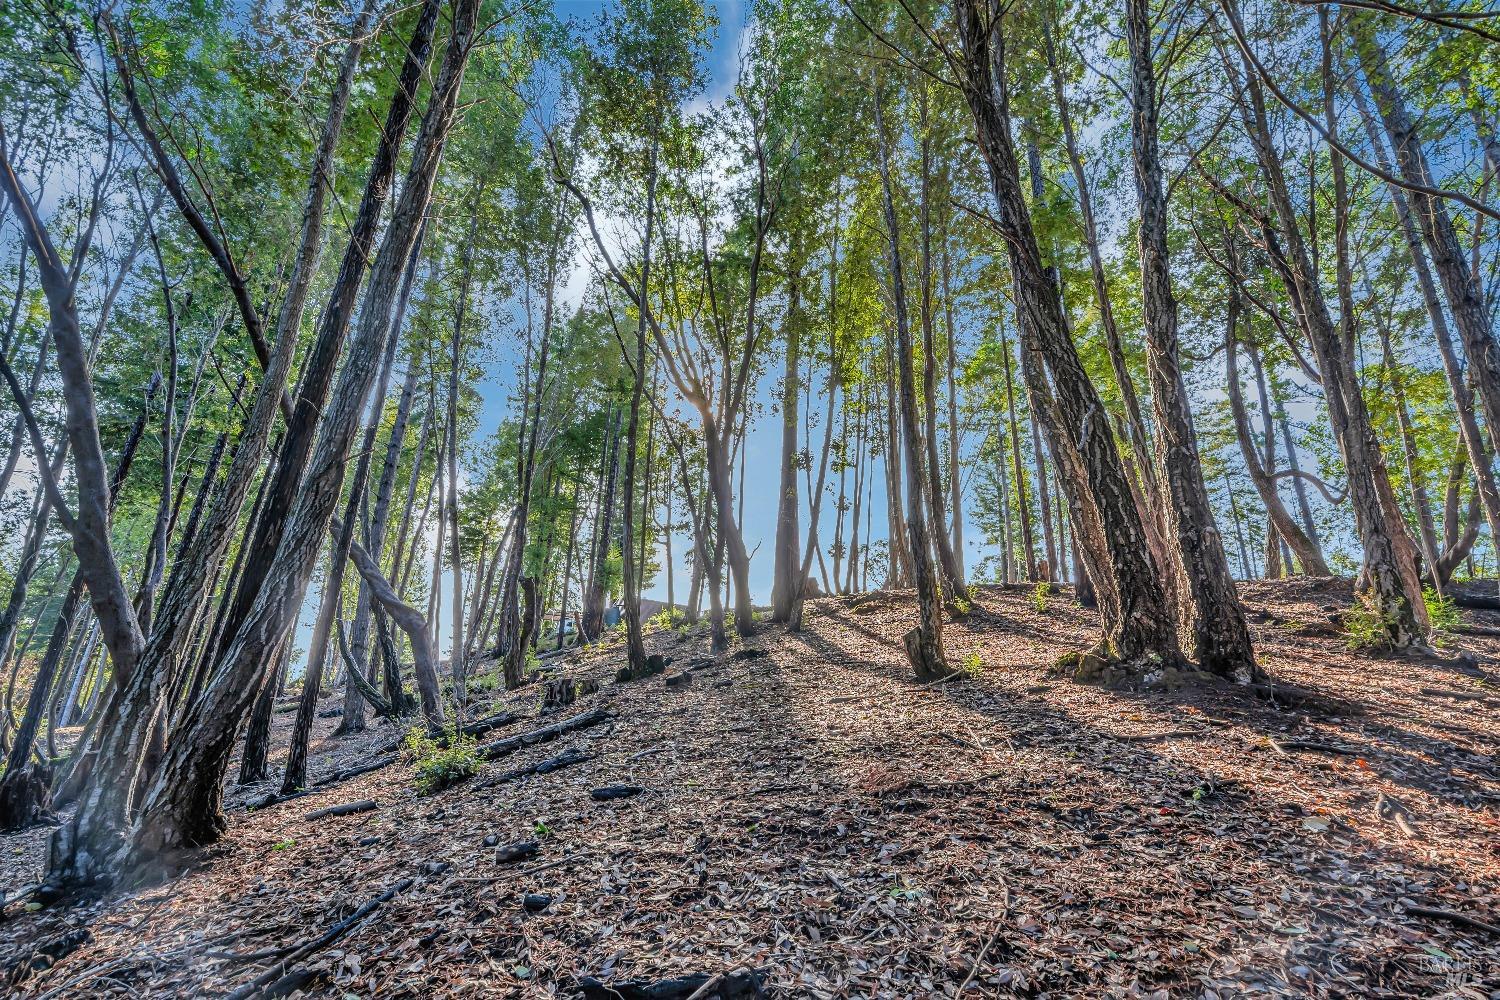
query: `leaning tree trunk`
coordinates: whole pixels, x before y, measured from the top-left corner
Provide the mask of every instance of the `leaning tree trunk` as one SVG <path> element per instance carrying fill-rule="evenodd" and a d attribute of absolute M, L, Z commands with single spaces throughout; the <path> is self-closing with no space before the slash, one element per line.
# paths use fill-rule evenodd
<path fill-rule="evenodd" d="M 347 350 L 337 386 L 319 423 L 321 433 L 274 557 L 274 565 L 198 703 L 188 711 L 148 793 L 132 838 L 130 860 L 146 862 L 159 854 L 210 842 L 222 834 L 222 775 L 238 725 L 258 689 L 264 651 L 280 643 L 296 615 L 340 494 L 344 470 L 390 327 L 391 294 L 415 242 L 435 184 L 442 151 L 455 116 L 459 88 L 472 44 L 478 10 L 477 0 L 460 0 L 454 11 L 449 42 L 396 207 L 370 277 L 367 298 L 383 307 L 365 310 Z"/>
<path fill-rule="evenodd" d="M 1262 500 L 1275 533 L 1283 538 L 1291 548 L 1305 574 L 1316 576 L 1331 575 L 1319 546 L 1305 534 L 1281 501 L 1273 474 L 1275 470 L 1266 468 L 1256 450 L 1238 376 L 1238 343 L 1236 331 L 1241 304 L 1237 288 L 1231 287 L 1229 294 L 1225 341 L 1227 391 L 1239 446 L 1250 478 Z"/>
<path fill-rule="evenodd" d="M 1083 367 L 1070 336 L 1056 285 L 1047 278 L 1021 187 L 1019 166 L 1010 132 L 1005 70 L 1005 25 L 983 0 L 955 0 L 962 49 L 960 86 L 975 122 L 1014 278 L 1022 340 L 1036 350 L 1051 372 L 1061 427 L 1074 436 L 1086 481 L 1066 480 L 1074 504 L 1093 503 L 1107 549 L 1109 581 L 1118 597 L 1118 607 L 1105 610 L 1106 653 L 1125 662 L 1151 661 L 1167 666 L 1180 657 L 1170 611 L 1162 595 L 1162 581 L 1149 556 L 1146 533 L 1126 478 L 1101 399 Z M 1096 577 L 1096 589 L 1103 595 L 1107 587 Z"/>
<path fill-rule="evenodd" d="M 1489 450 L 1477 418 L 1478 412 L 1469 376 L 1454 346 L 1451 332 L 1424 250 L 1423 237 L 1414 219 L 1406 192 L 1396 185 L 1387 183 L 1387 187 L 1412 263 L 1414 276 L 1426 310 L 1455 408 L 1462 442 L 1475 473 L 1479 498 L 1492 538 L 1500 538 L 1500 492 L 1488 454 Z M 1363 91 L 1356 86 L 1353 95 L 1378 165 L 1389 173 L 1393 168 L 1377 127 L 1374 114 Z"/>
<path fill-rule="evenodd" d="M 30 824 L 50 811 L 51 778 L 50 769 L 34 769 L 29 766 L 30 756 L 47 702 L 59 667 L 62 662 L 84 594 L 85 580 L 81 570 L 75 570 L 33 681 L 26 708 L 10 749 L 0 781 L 0 830 L 13 830 Z M 109 512 L 113 513 L 143 435 L 152 396 L 159 379 L 153 379 L 142 410 L 127 437 L 117 461 L 110 485 Z"/>
<path fill-rule="evenodd" d="M 1416 128 L 1390 72 L 1384 51 L 1374 33 L 1370 17 L 1355 18 L 1355 34 L 1358 57 L 1395 152 L 1396 164 L 1402 178 L 1412 185 L 1404 193 L 1411 201 L 1418 224 L 1470 363 L 1468 372 L 1475 386 L 1484 417 L 1492 432 L 1500 426 L 1500 345 L 1494 337 L 1484 293 L 1466 264 L 1445 200 L 1427 192 L 1436 185 Z"/>
<path fill-rule="evenodd" d="M 1283 250 L 1271 220 L 1263 216 L 1256 218 L 1285 282 L 1302 303 L 1298 315 L 1317 359 L 1331 425 L 1345 463 L 1358 533 L 1363 547 L 1362 596 L 1370 612 L 1385 622 L 1383 643 L 1393 648 L 1426 645 L 1425 611 L 1414 567 L 1404 566 L 1381 495 L 1382 458 L 1362 395 L 1358 391 L 1348 344 L 1329 313 L 1320 278 L 1299 230 L 1300 225 L 1272 135 L 1261 89 L 1253 77 L 1246 76 L 1243 89 L 1249 100 L 1241 100 L 1240 112 L 1266 182 L 1268 196 L 1286 246 Z M 1236 17 L 1232 4 L 1226 9 Z"/>

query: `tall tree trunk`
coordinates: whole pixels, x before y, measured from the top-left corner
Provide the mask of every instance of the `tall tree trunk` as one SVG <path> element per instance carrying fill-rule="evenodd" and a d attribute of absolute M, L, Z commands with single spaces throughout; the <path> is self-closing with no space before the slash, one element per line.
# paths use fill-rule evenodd
<path fill-rule="evenodd" d="M 1500 347 L 1493 334 L 1484 294 L 1466 264 L 1445 200 L 1417 188 L 1434 186 L 1434 179 L 1416 129 L 1390 71 L 1384 51 L 1375 33 L 1372 17 L 1353 18 L 1358 59 L 1395 152 L 1396 165 L 1403 180 L 1415 185 L 1404 192 L 1415 208 L 1414 214 L 1469 361 L 1469 373 L 1474 383 L 1485 420 L 1492 430 L 1500 427 Z"/>
<path fill-rule="evenodd" d="M 781 458 L 771 599 L 773 620 L 779 623 L 788 623 L 798 602 L 797 574 L 801 566 L 797 448 L 797 433 L 802 420 L 800 409 L 801 326 L 800 301 L 801 261 L 797 258 L 788 277 L 786 318 L 784 324 L 786 343 L 783 372 L 779 395 L 781 414 Z"/>
<path fill-rule="evenodd" d="M 1357 528 L 1364 552 L 1361 592 L 1370 612 L 1385 622 L 1383 642 L 1394 649 L 1425 644 L 1427 627 L 1415 566 L 1404 565 L 1399 539 L 1394 538 L 1379 484 L 1384 461 L 1372 430 L 1368 410 L 1355 381 L 1348 341 L 1329 314 L 1320 279 L 1302 236 L 1279 156 L 1274 147 L 1262 92 L 1255 77 L 1246 75 L 1241 89 L 1248 99 L 1240 102 L 1241 115 L 1263 173 L 1278 226 L 1262 215 L 1255 219 L 1289 290 L 1301 303 L 1298 315 L 1317 358 L 1331 424 L 1345 462 Z M 1232 3 L 1226 8 L 1233 18 L 1238 16 Z"/>
<path fill-rule="evenodd" d="M 1133 165 L 1139 205 L 1139 250 L 1159 480 L 1176 537 L 1178 559 L 1161 571 L 1180 570 L 1184 577 L 1176 591 L 1186 599 L 1179 616 L 1192 642 L 1193 657 L 1204 671 L 1248 683 L 1260 677 L 1249 632 L 1205 486 L 1187 390 L 1180 371 L 1177 303 L 1171 286 L 1167 228 L 1167 202 L 1160 162 L 1151 16 L 1147 0 L 1126 0 L 1126 26 L 1130 52 Z"/>
<path fill-rule="evenodd" d="M 931 146 L 926 85 L 923 80 L 919 85 L 919 145 L 921 163 L 919 213 L 920 245 L 920 313 L 923 357 L 922 378 L 923 454 L 926 466 L 925 497 L 932 520 L 931 534 L 949 605 L 955 611 L 967 601 L 967 588 L 949 535 L 939 452 L 937 425 L 935 325 L 933 296 L 934 280 L 930 195 L 931 181 Z"/>
<path fill-rule="evenodd" d="M 582 642 L 596 642 L 602 634 L 606 584 L 605 576 L 612 542 L 614 502 L 616 490 L 615 479 L 619 464 L 619 412 L 611 407 L 604 453 L 601 495 L 596 500 L 598 515 L 592 540 L 593 556 L 585 598 L 580 629 Z"/>
<path fill-rule="evenodd" d="M 186 714 L 146 799 L 135 830 L 132 860 L 147 860 L 162 852 L 213 841 L 223 832 L 221 779 L 235 730 L 254 696 L 265 650 L 281 643 L 296 613 L 338 500 L 348 454 L 375 378 L 390 325 L 392 299 L 427 209 L 445 143 L 455 117 L 459 87 L 472 46 L 478 11 L 478 0 L 459 0 L 454 9 L 449 43 L 382 248 L 370 275 L 366 306 L 339 373 L 339 384 L 319 422 L 321 433 L 274 556 L 275 564 L 198 703 Z"/>
<path fill-rule="evenodd" d="M 1075 135 L 1070 105 L 1064 88 L 1050 23 L 1042 28 L 1044 48 L 1054 100 L 1071 169 L 1077 189 L 1085 245 L 1089 256 L 1091 277 L 1105 343 L 1125 411 L 1130 444 L 1137 458 L 1136 466 L 1153 487 L 1150 439 L 1132 377 L 1129 372 L 1122 338 L 1113 312 L 1089 183 Z"/>
<path fill-rule="evenodd" d="M 874 107 L 887 243 L 886 256 L 889 270 L 896 336 L 896 348 L 907 486 L 907 527 L 910 540 L 909 553 L 919 608 L 919 624 L 904 637 L 907 656 L 918 678 L 928 680 L 947 676 L 948 670 L 942 635 L 941 590 L 933 568 L 924 507 L 924 465 L 913 363 L 913 343 L 908 319 L 905 284 L 900 251 L 900 232 L 894 204 L 888 146 L 877 80 Z"/>
<path fill-rule="evenodd" d="M 1019 418 L 1016 412 L 1011 350 L 1002 319 L 999 328 L 1005 384 L 1011 458 L 1017 502 L 1016 515 L 1020 526 L 1022 546 L 1026 561 L 1026 580 L 1035 582 L 1041 579 L 1037 564 L 1037 553 L 1033 535 L 1023 462 L 1019 437 Z"/>
<path fill-rule="evenodd" d="M 1500 491 L 1489 456 L 1490 451 L 1480 427 L 1469 375 L 1455 348 L 1451 332 L 1424 249 L 1423 235 L 1414 219 L 1406 191 L 1389 182 L 1386 186 L 1410 255 L 1414 276 L 1426 310 L 1455 406 L 1461 439 L 1476 477 L 1479 498 L 1492 538 L 1500 539 Z M 1352 87 L 1352 92 L 1378 166 L 1390 173 L 1393 169 L 1387 149 L 1377 128 L 1375 114 L 1362 88 Z M 1422 152 L 1413 135 L 1409 140 L 1418 154 Z"/>
<path fill-rule="evenodd" d="M 1179 658 L 1171 615 L 1162 595 L 1162 582 L 1148 554 L 1147 539 L 1099 395 L 1084 370 L 1068 330 L 1057 288 L 1046 274 L 1021 187 L 1019 167 L 1011 135 L 1005 68 L 1005 24 L 985 0 L 955 0 L 962 54 L 959 63 L 961 89 L 976 124 L 979 147 L 984 158 L 1014 279 L 1022 340 L 1047 364 L 1054 387 L 1058 429 L 1066 428 L 1080 466 L 1061 476 L 1078 520 L 1091 512 L 1099 524 L 1083 532 L 1089 543 L 1082 548 L 1096 564 L 1090 568 L 1105 612 L 1105 652 L 1127 663 L 1153 663 L 1147 674 Z M 1105 566 L 1097 564 L 1100 554 L 1107 555 L 1109 581 L 1100 580 Z M 1107 585 L 1118 601 L 1102 601 Z"/>
<path fill-rule="evenodd" d="M 624 610 L 629 668 L 632 675 L 643 676 L 647 669 L 647 658 L 642 635 L 640 605 L 640 574 L 635 546 L 635 530 L 645 531 L 645 523 L 638 524 L 635 508 L 637 451 L 641 409 L 645 388 L 647 321 L 645 310 L 641 310 L 637 318 L 633 360 L 628 358 L 633 376 L 626 430 L 626 449 L 623 472 L 622 527 L 622 546 Z M 645 224 L 641 255 L 638 301 L 647 302 L 654 232 L 657 184 L 657 146 L 654 135 L 647 170 Z"/>

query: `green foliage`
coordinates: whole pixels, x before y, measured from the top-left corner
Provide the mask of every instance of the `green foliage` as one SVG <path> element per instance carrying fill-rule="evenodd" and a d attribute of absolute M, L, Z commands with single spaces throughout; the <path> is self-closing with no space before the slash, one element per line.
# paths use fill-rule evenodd
<path fill-rule="evenodd" d="M 1033 607 L 1038 614 L 1046 613 L 1050 591 L 1050 585 L 1044 581 L 1038 581 L 1030 593 L 1030 600 Z"/>
<path fill-rule="evenodd" d="M 976 676 L 983 671 L 983 661 L 980 655 L 977 651 L 971 651 L 964 658 L 960 669 L 966 674 L 970 676 Z"/>
<path fill-rule="evenodd" d="M 1343 627 L 1346 646 L 1352 651 L 1370 651 L 1383 649 L 1389 646 L 1391 630 L 1395 621 L 1391 615 L 1376 608 L 1366 596 L 1360 596 L 1353 607 L 1343 615 Z"/>
<path fill-rule="evenodd" d="M 404 749 L 415 765 L 414 784 L 419 795 L 426 796 L 442 791 L 467 779 L 476 773 L 480 760 L 477 752 L 478 744 L 474 737 L 466 735 L 454 724 L 445 731 L 441 740 L 433 739 L 422 726 L 414 727 L 407 735 Z"/>
<path fill-rule="evenodd" d="M 1461 624 L 1461 617 L 1453 598 L 1441 595 L 1433 587 L 1424 587 L 1423 596 L 1431 628 L 1431 637 L 1434 645 L 1442 646 Z"/>
<path fill-rule="evenodd" d="M 645 622 L 645 626 L 653 629 L 666 630 L 681 630 L 686 627 L 687 621 L 685 612 L 677 608 L 665 608 Z"/>

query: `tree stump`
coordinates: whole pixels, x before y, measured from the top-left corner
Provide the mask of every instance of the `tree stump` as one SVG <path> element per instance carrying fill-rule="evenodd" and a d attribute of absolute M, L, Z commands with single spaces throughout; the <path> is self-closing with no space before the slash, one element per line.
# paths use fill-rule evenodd
<path fill-rule="evenodd" d="M 56 818 L 52 810 L 52 773 L 50 768 L 33 764 L 5 774 L 0 780 L 0 831 L 16 831 L 39 822 L 53 822 Z"/>

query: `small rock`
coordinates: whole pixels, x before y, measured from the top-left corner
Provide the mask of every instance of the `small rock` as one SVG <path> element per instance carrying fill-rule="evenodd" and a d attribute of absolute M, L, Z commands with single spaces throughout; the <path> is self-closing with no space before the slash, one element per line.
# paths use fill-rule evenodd
<path fill-rule="evenodd" d="M 358 846 L 365 847 L 371 846 L 380 843 L 382 837 L 378 836 L 368 836 L 358 840 Z"/>
<path fill-rule="evenodd" d="M 502 864 L 519 862 L 535 856 L 539 850 L 539 842 L 533 840 L 520 842 L 498 848 L 495 857 L 496 863 Z"/>
<path fill-rule="evenodd" d="M 423 867 L 424 872 L 430 876 L 435 876 L 444 873 L 452 868 L 451 863 L 444 861 L 434 861 L 426 863 Z"/>
<path fill-rule="evenodd" d="M 523 908 L 530 913 L 540 913 L 550 906 L 553 899 L 551 895 L 540 893 L 528 893 L 523 896 Z"/>
<path fill-rule="evenodd" d="M 725 678 L 714 683 L 713 687 L 720 689 L 731 687 L 733 683 L 732 679 L 728 678 Z"/>
<path fill-rule="evenodd" d="M 499 842 L 498 836 L 494 834 L 489 834 L 483 840 L 483 847 L 492 848 L 498 846 Z"/>

